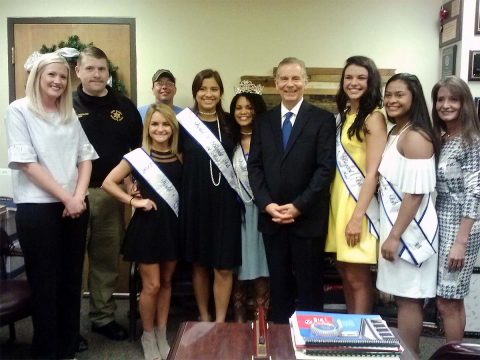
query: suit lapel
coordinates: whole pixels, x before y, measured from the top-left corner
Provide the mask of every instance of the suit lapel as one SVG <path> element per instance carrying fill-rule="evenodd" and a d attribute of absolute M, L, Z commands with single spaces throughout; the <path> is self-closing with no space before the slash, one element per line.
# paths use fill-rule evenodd
<path fill-rule="evenodd" d="M 278 151 L 283 152 L 282 132 L 281 131 L 281 108 L 282 107 L 278 106 L 277 107 L 273 109 L 272 115 L 270 119 L 270 125 L 272 130 L 273 136 L 274 141 Z"/>
<path fill-rule="evenodd" d="M 285 148 L 283 159 L 289 152 L 296 141 L 306 123 L 307 123 L 309 119 L 308 112 L 310 105 L 304 101 L 303 102 L 295 119 L 295 122 L 293 126 L 292 131 L 289 138 L 286 149 Z M 280 140 L 281 138 L 281 129 L 280 131 Z"/>

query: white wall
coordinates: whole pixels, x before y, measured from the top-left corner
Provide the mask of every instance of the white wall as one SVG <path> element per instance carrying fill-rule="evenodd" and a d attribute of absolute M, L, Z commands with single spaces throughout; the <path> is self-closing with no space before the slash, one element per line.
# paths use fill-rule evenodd
<path fill-rule="evenodd" d="M 407 71 L 419 76 L 428 98 L 431 88 L 439 78 L 438 13 L 442 0 L 273 0 L 74 0 L 0 0 L 0 113 L 4 114 L 8 103 L 7 34 L 7 17 L 47 17 L 68 16 L 131 17 L 136 18 L 137 50 L 137 87 L 139 104 L 151 101 L 151 77 L 157 68 L 170 68 L 177 78 L 177 105 L 191 106 L 191 83 L 195 74 L 204 68 L 213 67 L 221 73 L 225 86 L 224 107 L 227 108 L 233 93 L 233 86 L 238 82 L 241 75 L 270 75 L 273 67 L 285 56 L 301 57 L 309 67 L 341 67 L 348 56 L 360 54 L 373 58 L 379 68 L 395 68 L 398 72 Z M 6 166 L 6 148 L 4 128 L 0 125 L 0 167 Z"/>

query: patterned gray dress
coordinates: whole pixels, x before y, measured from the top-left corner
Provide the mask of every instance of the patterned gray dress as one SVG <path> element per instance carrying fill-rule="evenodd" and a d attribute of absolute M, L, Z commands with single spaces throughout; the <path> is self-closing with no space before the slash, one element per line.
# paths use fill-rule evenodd
<path fill-rule="evenodd" d="M 437 173 L 437 190 L 438 194 L 436 205 L 439 221 L 439 243 L 440 241 L 438 275 L 437 296 L 449 299 L 462 299 L 469 293 L 470 281 L 475 261 L 479 251 L 480 243 L 480 138 L 470 144 L 463 144 L 461 136 L 456 136 L 443 144 L 440 155 Z M 451 247 L 456 238 L 460 223 L 463 216 L 476 220 L 469 235 L 465 258 L 465 264 L 461 272 L 447 272 L 447 258 Z"/>

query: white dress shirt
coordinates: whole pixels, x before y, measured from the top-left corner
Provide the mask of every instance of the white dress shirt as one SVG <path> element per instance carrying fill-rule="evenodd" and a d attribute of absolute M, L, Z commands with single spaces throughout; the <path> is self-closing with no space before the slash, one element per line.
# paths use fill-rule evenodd
<path fill-rule="evenodd" d="M 290 121 L 292 125 L 292 129 L 294 124 L 300 108 L 303 101 L 303 96 L 302 98 L 291 110 L 287 109 L 283 103 L 283 101 L 281 105 L 281 123 L 282 127 L 285 120 L 285 115 L 289 112 L 291 112 L 293 114 L 290 118 Z"/>

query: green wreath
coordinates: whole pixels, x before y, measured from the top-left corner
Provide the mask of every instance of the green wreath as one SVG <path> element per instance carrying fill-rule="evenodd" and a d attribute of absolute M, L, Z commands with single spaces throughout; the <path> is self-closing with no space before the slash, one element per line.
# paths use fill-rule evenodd
<path fill-rule="evenodd" d="M 89 46 L 93 46 L 93 41 L 88 44 L 82 43 L 78 35 L 73 35 L 68 38 L 67 42 L 61 40 L 56 46 L 55 44 L 48 48 L 44 43 L 39 51 L 42 54 L 54 52 L 59 49 L 67 47 L 74 48 L 80 52 Z M 115 66 L 109 59 L 108 62 L 109 72 L 112 77 L 112 88 L 122 94 L 127 94 L 126 88 L 124 84 L 118 77 L 118 66 Z M 70 64 L 75 65 L 77 61 L 78 55 L 77 57 L 65 58 Z"/>

